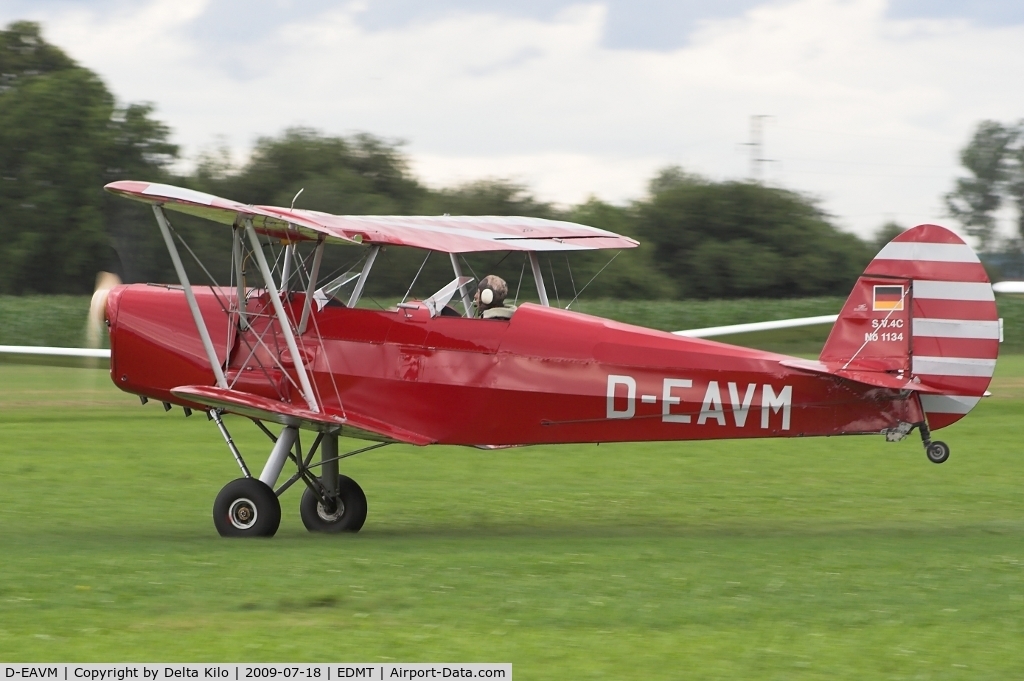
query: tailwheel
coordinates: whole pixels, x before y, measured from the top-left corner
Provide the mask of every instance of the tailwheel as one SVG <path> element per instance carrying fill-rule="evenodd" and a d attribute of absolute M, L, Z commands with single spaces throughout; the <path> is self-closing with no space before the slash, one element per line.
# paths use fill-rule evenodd
<path fill-rule="evenodd" d="M 940 464 L 946 461 L 949 457 L 950 453 L 950 449 L 948 445 L 941 441 L 932 441 L 930 437 L 931 433 L 926 422 L 918 424 L 920 430 L 923 444 L 925 448 L 927 458 L 933 463 Z"/>
<path fill-rule="evenodd" d="M 256 478 L 241 478 L 228 483 L 218 494 L 213 507 L 214 524 L 220 535 L 226 537 L 269 537 L 274 535 L 279 528 L 281 516 L 281 510 L 278 498 L 270 487 Z"/>
<path fill-rule="evenodd" d="M 305 527 L 311 532 L 339 533 L 344 532 L 358 532 L 364 524 L 367 513 L 367 502 L 364 492 L 356 482 L 347 476 L 339 475 L 337 495 L 329 496 L 323 501 L 308 487 L 304 490 L 300 503 L 300 516 Z"/>
<path fill-rule="evenodd" d="M 938 464 L 945 462 L 949 457 L 950 453 L 950 449 L 948 445 L 941 441 L 932 441 L 926 448 L 926 455 L 931 462 Z"/>

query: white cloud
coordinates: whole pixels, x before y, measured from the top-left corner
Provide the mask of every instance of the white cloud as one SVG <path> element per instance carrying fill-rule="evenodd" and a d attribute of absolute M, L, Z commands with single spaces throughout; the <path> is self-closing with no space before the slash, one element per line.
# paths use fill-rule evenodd
<path fill-rule="evenodd" d="M 607 11 L 600 3 L 572 6 L 550 20 L 468 12 L 372 32 L 361 27 L 357 4 L 310 16 L 299 15 L 271 31 L 216 43 L 196 38 L 195 27 L 207 8 L 205 0 L 153 0 L 122 6 L 122 14 L 91 15 L 85 10 L 40 16 L 50 39 L 102 74 L 122 101 L 151 100 L 192 155 L 223 134 L 240 156 L 258 135 L 276 134 L 288 125 L 305 124 L 336 134 L 362 130 L 408 140 L 415 167 L 432 185 L 484 175 L 511 177 L 530 183 L 542 198 L 571 203 L 592 193 L 615 202 L 638 196 L 657 166 L 672 163 L 719 178 L 746 176 L 749 115 L 772 114 L 765 127 L 769 181 L 817 195 L 844 226 L 866 235 L 890 217 L 909 225 L 943 218 L 940 196 L 952 186 L 959 151 L 980 119 L 1015 120 L 1024 114 L 1024 93 L 1016 86 L 1024 64 L 1024 27 L 979 27 L 961 20 L 892 20 L 882 0 L 803 0 L 765 4 L 732 19 L 703 21 L 686 46 L 672 51 L 614 50 L 602 45 Z"/>
<path fill-rule="evenodd" d="M 486 178 L 494 178 L 512 181 L 534 189 L 541 188 L 541 198 L 571 204 L 583 202 L 592 196 L 601 197 L 620 197 L 623 201 L 644 196 L 648 181 L 665 162 L 661 158 L 619 158 L 599 157 L 583 154 L 553 153 L 534 154 L 485 157 L 418 154 L 413 158 L 412 169 L 420 177 L 429 178 L 429 184 L 439 187 L 452 186 Z"/>

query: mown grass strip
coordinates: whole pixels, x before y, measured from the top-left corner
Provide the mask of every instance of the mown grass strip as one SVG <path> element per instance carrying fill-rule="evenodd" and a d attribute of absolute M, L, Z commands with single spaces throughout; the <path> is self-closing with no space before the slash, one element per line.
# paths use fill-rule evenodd
<path fill-rule="evenodd" d="M 879 437 L 538 447 L 491 452 L 460 448 L 391 447 L 345 461 L 344 472 L 361 482 L 370 500 L 366 529 L 357 536 L 312 536 L 301 527 L 294 493 L 283 496 L 284 518 L 279 536 L 267 541 L 227 541 L 215 536 L 209 511 L 218 488 L 239 474 L 212 424 L 120 394 L 103 371 L 0 366 L 0 566 L 0 658 L 10 661 L 83 660 L 512 661 L 517 679 L 629 678 L 1018 678 L 1024 671 L 1024 532 L 1023 461 L 1024 357 L 1001 358 L 992 396 L 964 421 L 937 434 L 952 445 L 952 458 L 940 467 L 927 462 L 918 440 L 889 445 Z M 255 466 L 263 462 L 268 441 L 242 419 L 228 419 L 237 441 Z"/>

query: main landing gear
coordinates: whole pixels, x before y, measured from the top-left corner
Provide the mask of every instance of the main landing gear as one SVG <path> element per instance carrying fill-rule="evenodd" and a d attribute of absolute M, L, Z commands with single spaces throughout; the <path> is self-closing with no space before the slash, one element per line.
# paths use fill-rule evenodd
<path fill-rule="evenodd" d="M 319 479 L 307 480 L 307 487 L 303 492 L 300 502 L 300 516 L 305 528 L 311 532 L 337 533 L 344 532 L 358 532 L 364 524 L 367 513 L 367 501 L 362 489 L 354 480 L 338 473 L 338 462 L 340 458 L 337 453 L 338 438 L 336 434 L 324 437 L 321 446 L 321 475 Z"/>
<path fill-rule="evenodd" d="M 335 494 L 321 501 L 310 487 L 303 491 L 299 506 L 301 519 L 306 529 L 312 532 L 339 533 L 344 532 L 358 532 L 365 521 L 367 510 L 367 501 L 364 493 L 356 482 L 346 476 L 339 476 L 339 485 Z"/>
<path fill-rule="evenodd" d="M 220 492 L 215 501 L 213 511 L 214 523 L 219 534 L 226 537 L 273 536 L 279 528 L 281 517 L 281 507 L 274 490 L 260 480 L 253 478 L 241 478 L 228 483 Z"/>
<path fill-rule="evenodd" d="M 354 480 L 338 473 L 338 463 L 341 459 L 387 445 L 382 443 L 338 455 L 338 433 L 319 433 L 309 451 L 303 455 L 298 429 L 287 425 L 276 438 L 261 422 L 255 422 L 274 442 L 274 447 L 259 478 L 252 477 L 224 424 L 218 411 L 210 410 L 210 418 L 215 421 L 244 476 L 229 483 L 218 494 L 213 507 L 214 524 L 219 534 L 226 537 L 271 537 L 278 531 L 281 518 L 280 496 L 297 481 L 302 480 L 306 487 L 299 503 L 300 516 L 305 527 L 311 532 L 338 533 L 359 531 L 365 522 L 367 511 L 367 502 L 364 492 Z M 288 458 L 295 464 L 298 471 L 278 488 L 273 489 Z M 318 448 L 321 455 L 320 463 L 309 465 Z M 321 472 L 319 478 L 311 471 L 318 466 Z"/>

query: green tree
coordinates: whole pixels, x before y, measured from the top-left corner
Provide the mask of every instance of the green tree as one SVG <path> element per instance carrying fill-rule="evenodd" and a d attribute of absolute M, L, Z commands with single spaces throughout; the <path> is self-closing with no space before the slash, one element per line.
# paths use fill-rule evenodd
<path fill-rule="evenodd" d="M 73 68 L 78 66 L 58 48 L 47 43 L 42 39 L 40 26 L 34 22 L 18 21 L 12 23 L 5 29 L 0 31 L 0 94 L 18 86 L 24 79 Z"/>
<path fill-rule="evenodd" d="M 551 301 L 565 306 L 580 294 L 580 298 L 634 298 L 655 299 L 672 297 L 674 284 L 658 270 L 651 259 L 652 247 L 641 244 L 640 248 L 618 251 L 588 251 L 548 253 L 538 254 Z M 566 210 L 559 210 L 552 205 L 538 200 L 523 185 L 503 180 L 484 180 L 434 192 L 426 202 L 428 214 L 440 212 L 465 215 L 521 215 L 576 222 L 636 238 L 636 216 L 631 208 L 611 205 L 594 198 Z M 496 274 L 508 280 L 512 296 L 522 282 L 520 299 L 535 297 L 531 271 L 524 253 L 491 253 L 474 254 L 466 258 L 476 275 Z M 451 271 L 438 267 L 445 277 Z"/>
<path fill-rule="evenodd" d="M 647 299 L 664 299 L 674 297 L 676 290 L 675 283 L 659 269 L 654 259 L 654 244 L 645 242 L 638 234 L 637 216 L 635 208 L 615 206 L 593 198 L 571 209 L 565 218 L 571 221 L 607 230 L 637 239 L 641 243 L 637 248 L 620 250 L 617 255 L 608 251 L 597 251 L 573 253 L 571 258 L 574 281 L 565 281 L 565 274 L 559 279 L 561 287 L 566 288 L 566 284 L 575 284 L 574 289 L 579 290 L 593 280 L 586 289 L 585 297 L 594 298 Z"/>
<path fill-rule="evenodd" d="M 3 86 L 0 92 L 0 246 L 5 267 L 0 270 L 0 290 L 7 293 L 36 292 L 90 292 L 97 270 L 117 268 L 115 223 L 124 223 L 122 240 L 130 243 L 139 212 L 122 208 L 102 190 L 104 183 L 130 175 L 159 175 L 178 150 L 167 142 L 168 129 L 152 119 L 149 105 L 130 105 L 121 109 L 99 78 L 44 41 L 38 25 L 19 21 L 0 33 L 0 64 Z"/>
<path fill-rule="evenodd" d="M 336 214 L 415 214 L 429 193 L 410 172 L 399 142 L 385 140 L 368 134 L 359 134 L 347 137 L 326 135 L 313 129 L 297 127 L 285 130 L 281 135 L 259 138 L 248 160 L 242 167 L 234 168 L 225 149 L 204 153 L 194 173 L 181 181 L 192 188 L 246 203 L 288 206 L 301 190 L 294 206 Z M 186 236 L 197 254 L 217 277 L 228 279 L 230 231 L 196 218 L 176 216 L 175 223 Z M 410 249 L 390 248 L 379 259 L 366 291 L 372 295 L 402 295 L 422 258 Z M 324 273 L 336 273 L 354 265 L 366 253 L 364 248 L 331 248 L 326 250 L 323 268 Z"/>
<path fill-rule="evenodd" d="M 1017 144 L 1007 154 L 1011 169 L 1004 186 L 1005 193 L 1015 204 L 1017 211 L 1017 238 L 1024 238 L 1024 119 L 1017 124 L 1018 135 Z"/>
<path fill-rule="evenodd" d="M 483 179 L 454 187 L 438 190 L 427 195 L 421 205 L 422 213 L 429 214 L 469 215 L 516 215 L 549 218 L 556 218 L 559 214 L 551 204 L 537 200 L 524 185 L 503 179 Z"/>
<path fill-rule="evenodd" d="M 841 232 L 828 222 L 824 213 L 809 199 L 797 193 L 747 182 L 714 182 L 670 169 L 652 180 L 649 197 L 637 205 L 639 236 L 654 247 L 653 258 L 661 270 L 676 283 L 680 294 L 698 297 L 787 297 L 846 294 L 871 257 L 870 249 L 856 236 Z"/>
<path fill-rule="evenodd" d="M 411 174 L 399 144 L 367 134 L 359 134 L 349 137 L 327 136 L 308 128 L 290 128 L 278 137 L 263 137 L 258 140 L 248 162 L 232 173 L 222 154 L 208 154 L 203 158 L 190 182 L 195 188 L 220 194 L 247 203 L 288 206 L 299 189 L 305 190 L 295 206 L 339 214 L 409 214 L 426 195 L 426 190 Z"/>
<path fill-rule="evenodd" d="M 872 243 L 877 250 L 880 250 L 897 236 L 906 230 L 906 228 L 894 221 L 888 221 L 880 226 L 873 236 Z"/>
<path fill-rule="evenodd" d="M 1014 193 L 1019 207 L 1024 208 L 1024 172 L 1020 157 L 1024 152 L 1019 143 L 1024 132 L 1024 123 L 1014 126 L 1007 126 L 995 121 L 988 120 L 980 123 L 968 145 L 961 151 L 960 158 L 962 166 L 971 173 L 970 177 L 957 179 L 953 191 L 945 195 L 946 206 L 950 214 L 962 224 L 966 232 L 977 239 L 981 250 L 987 249 L 993 240 L 996 227 L 995 212 L 1002 206 L 1003 195 L 1009 190 Z M 1024 215 L 1019 221 L 1019 228 L 1024 230 Z"/>

